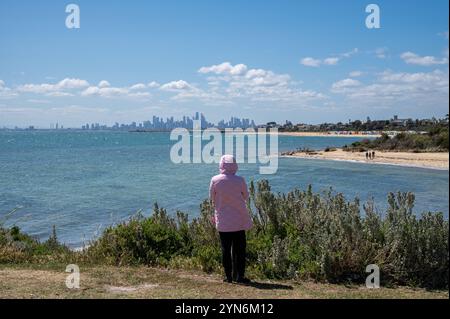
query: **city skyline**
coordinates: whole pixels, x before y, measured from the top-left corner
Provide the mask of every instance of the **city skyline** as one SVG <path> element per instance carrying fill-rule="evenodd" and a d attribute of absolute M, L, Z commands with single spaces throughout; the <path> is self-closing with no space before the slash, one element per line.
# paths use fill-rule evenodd
<path fill-rule="evenodd" d="M 201 129 L 216 127 L 221 129 L 228 128 L 240 128 L 244 129 L 257 126 L 254 121 L 246 118 L 241 119 L 236 117 L 231 117 L 229 121 L 221 120 L 215 124 L 208 121 L 202 113 L 197 112 L 191 117 L 187 116 L 183 116 L 182 119 L 176 119 L 172 117 L 164 119 L 164 118 L 157 116 L 153 116 L 151 120 L 144 120 L 140 122 L 132 122 L 128 124 L 116 122 L 112 126 L 102 125 L 99 123 L 87 123 L 80 128 L 83 130 L 95 130 L 102 129 L 125 130 L 161 130 L 165 131 L 177 128 L 185 128 L 192 129 L 194 126 L 194 121 L 199 121 Z"/>
<path fill-rule="evenodd" d="M 385 118 L 397 113 L 400 117 L 426 118 L 443 117 L 448 111 L 449 86 L 448 77 L 448 1 L 438 0 L 434 1 L 414 0 L 406 4 L 396 1 L 377 0 L 381 17 L 381 28 L 371 30 L 365 25 L 367 1 L 358 0 L 347 2 L 281 0 L 253 3 L 232 0 L 225 3 L 200 1 L 189 3 L 171 0 L 120 4 L 81 0 L 75 2 L 80 8 L 81 24 L 79 29 L 68 29 L 66 25 L 66 4 L 52 1 L 28 2 L 6 0 L 0 2 L 0 38 L 2 45 L 0 52 L 0 126 L 30 126 L 48 127 L 50 123 L 64 123 L 64 127 L 81 127 L 87 120 L 110 125 L 117 121 L 129 123 L 158 114 L 178 118 L 198 110 L 215 122 L 232 114 L 241 118 L 252 118 L 258 123 L 289 120 L 313 123 L 345 121 L 349 119 Z"/>
<path fill-rule="evenodd" d="M 285 120 L 280 122 L 272 121 L 261 123 L 257 123 L 251 119 L 232 116 L 227 120 L 223 119 L 215 123 L 209 121 L 203 113 L 195 112 L 194 116 L 189 116 L 185 115 L 181 118 L 167 117 L 166 118 L 154 115 L 151 119 L 144 119 L 127 123 L 114 122 L 110 125 L 96 122 L 86 123 L 78 127 L 64 127 L 63 123 L 50 123 L 48 127 L 41 127 L 33 125 L 23 127 L 13 126 L 15 127 L 0 126 L 0 130 L 81 130 L 128 130 L 169 131 L 178 128 L 182 128 L 193 129 L 195 120 L 199 121 L 202 129 L 215 127 L 220 129 L 231 128 L 238 128 L 242 129 L 264 127 L 275 127 L 287 129 L 291 129 L 295 127 L 302 131 L 309 131 L 326 130 L 330 131 L 339 130 L 347 130 L 355 125 L 368 124 L 379 126 L 376 130 L 384 130 L 379 128 L 385 124 L 391 124 L 398 128 L 419 125 L 432 125 L 438 123 L 448 123 L 448 112 L 444 117 L 416 118 L 408 117 L 400 119 L 398 115 L 394 115 L 388 118 L 383 118 L 371 119 L 368 115 L 364 120 L 358 119 L 350 119 L 343 121 L 312 123 L 297 121 Z"/>
<path fill-rule="evenodd" d="M 185 115 L 181 118 L 169 117 L 164 118 L 159 116 L 153 115 L 151 119 L 143 119 L 139 121 L 135 121 L 128 123 L 115 122 L 109 125 L 104 123 L 94 122 L 86 123 L 78 127 L 65 127 L 61 122 L 51 123 L 46 127 L 42 127 L 30 124 L 22 127 L 16 126 L 0 126 L 0 129 L 41 129 L 45 130 L 72 129 L 93 130 L 108 129 L 113 129 L 121 130 L 125 129 L 130 130 L 139 129 L 162 130 L 169 130 L 177 128 L 192 128 L 195 120 L 200 121 L 202 128 L 216 127 L 221 129 L 228 128 L 242 128 L 244 129 L 257 126 L 254 120 L 246 118 L 240 118 L 231 116 L 229 120 L 222 119 L 215 123 L 208 121 L 203 113 L 195 112 L 194 116 L 189 116 Z"/>

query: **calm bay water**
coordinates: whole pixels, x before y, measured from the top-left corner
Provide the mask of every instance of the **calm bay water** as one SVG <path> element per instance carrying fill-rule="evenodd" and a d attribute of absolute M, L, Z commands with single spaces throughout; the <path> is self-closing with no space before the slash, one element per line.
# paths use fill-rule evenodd
<path fill-rule="evenodd" d="M 178 209 L 187 212 L 192 216 L 198 215 L 200 202 L 207 197 L 210 177 L 217 174 L 217 164 L 173 164 L 168 155 L 174 142 L 170 141 L 168 133 L 158 133 L 37 131 L 31 132 L 4 132 L 0 133 L 0 221 L 8 225 L 16 224 L 25 231 L 42 239 L 47 238 L 53 225 L 56 225 L 59 238 L 71 246 L 80 246 L 83 241 L 93 238 L 99 230 L 110 224 L 127 219 L 141 208 L 147 215 L 155 202 L 173 212 Z M 373 197 L 381 210 L 385 207 L 387 193 L 391 191 L 413 191 L 416 195 L 416 213 L 427 211 L 442 211 L 448 219 L 449 205 L 449 180 L 448 171 L 381 165 L 288 158 L 280 158 L 278 172 L 274 175 L 258 175 L 258 165 L 250 164 L 241 165 L 240 174 L 249 179 L 269 179 L 274 191 L 286 192 L 295 188 L 305 188 L 310 183 L 317 192 L 332 187 L 335 191 L 344 193 L 348 199 L 358 196 L 363 202 Z M 279 141 L 280 151 L 304 147 L 322 149 L 328 146 L 342 146 L 358 139 L 347 137 L 296 137 L 280 136 Z M 6 214 L 16 208 L 20 208 L 7 218 Z"/>

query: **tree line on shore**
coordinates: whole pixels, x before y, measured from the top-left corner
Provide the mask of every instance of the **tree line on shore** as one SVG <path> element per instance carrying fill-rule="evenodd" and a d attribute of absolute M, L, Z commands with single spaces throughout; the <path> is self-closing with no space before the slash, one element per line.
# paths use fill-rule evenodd
<path fill-rule="evenodd" d="M 444 118 L 436 119 L 438 118 L 424 119 L 399 119 L 396 115 L 393 119 L 379 120 L 372 120 L 369 118 L 364 122 L 360 120 L 356 120 L 345 123 L 341 122 L 335 123 L 324 123 L 315 125 L 309 124 L 294 124 L 289 121 L 279 127 L 279 131 L 290 132 L 296 132 L 300 131 L 315 132 L 344 131 L 360 132 L 373 131 L 388 131 L 409 132 L 407 131 L 424 132 L 428 132 L 437 129 L 448 128 L 449 122 L 449 116 L 447 113 Z M 271 123 L 276 124 L 275 122 L 271 122 Z"/>
<path fill-rule="evenodd" d="M 349 151 L 355 151 L 362 152 L 370 150 L 391 151 L 402 151 L 425 152 L 449 152 L 449 132 L 448 127 L 437 127 L 424 134 L 407 133 L 403 132 L 391 137 L 383 133 L 381 137 L 374 139 L 365 139 L 355 142 L 350 145 L 345 145 L 342 150 Z"/>

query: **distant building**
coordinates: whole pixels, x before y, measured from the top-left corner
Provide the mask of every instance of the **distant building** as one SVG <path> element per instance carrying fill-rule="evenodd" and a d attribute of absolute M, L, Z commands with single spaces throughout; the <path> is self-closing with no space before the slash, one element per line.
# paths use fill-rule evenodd
<path fill-rule="evenodd" d="M 401 126 L 405 127 L 409 124 L 408 123 L 412 122 L 412 119 L 399 119 L 397 115 L 394 115 L 394 118 L 390 120 L 390 124 L 393 126 Z"/>

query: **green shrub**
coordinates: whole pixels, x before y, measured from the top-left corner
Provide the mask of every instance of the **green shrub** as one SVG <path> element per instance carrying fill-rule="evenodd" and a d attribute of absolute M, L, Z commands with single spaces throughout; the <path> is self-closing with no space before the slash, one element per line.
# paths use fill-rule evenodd
<path fill-rule="evenodd" d="M 442 213 L 427 213 L 417 216 L 413 210 L 415 198 L 411 193 L 390 193 L 387 199 L 389 208 L 382 214 L 378 212 L 372 200 L 362 205 L 357 198 L 349 201 L 341 194 L 330 190 L 315 194 L 310 186 L 305 190 L 294 190 L 286 194 L 273 194 L 268 182 L 263 180 L 249 185 L 250 195 L 248 206 L 255 226 L 247 233 L 247 256 L 248 268 L 252 275 L 260 277 L 301 280 L 309 278 L 322 281 L 363 283 L 367 275 L 365 271 L 367 265 L 376 264 L 380 267 L 382 284 L 387 285 L 396 284 L 448 289 L 449 247 L 449 221 L 445 220 Z M 178 212 L 173 217 L 156 204 L 152 216 L 146 217 L 139 213 L 128 221 L 108 228 L 82 252 L 72 252 L 58 242 L 55 231 L 48 241 L 41 243 L 24 234 L 16 226 L 10 229 L 0 228 L 0 263 L 49 262 L 83 262 L 95 264 L 134 265 L 140 264 L 182 268 L 198 268 L 208 272 L 221 272 L 220 240 L 212 219 L 214 212 L 210 201 L 204 201 L 200 206 L 200 215 L 190 221 L 186 214 Z"/>
<path fill-rule="evenodd" d="M 20 227 L 14 226 L 9 229 L 0 226 L 0 264 L 6 264 L 35 263 L 49 263 L 55 261 L 68 260 L 73 256 L 73 252 L 67 247 L 57 241 L 56 230 L 54 227 L 51 237 L 46 241 L 42 243 L 28 235 L 21 232 Z"/>
<path fill-rule="evenodd" d="M 382 134 L 382 136 L 374 140 L 366 139 L 352 143 L 351 146 L 344 146 L 343 150 L 357 152 L 366 151 L 371 149 L 378 150 L 396 151 L 435 152 L 449 152 L 449 134 L 447 128 L 437 128 L 425 134 L 412 134 L 403 132 L 398 134 L 391 138 L 386 134 Z"/>
<path fill-rule="evenodd" d="M 202 247 L 197 247 L 194 254 L 199 261 L 201 267 L 203 271 L 209 273 L 220 270 L 221 260 L 221 252 L 217 246 L 204 246 Z"/>

